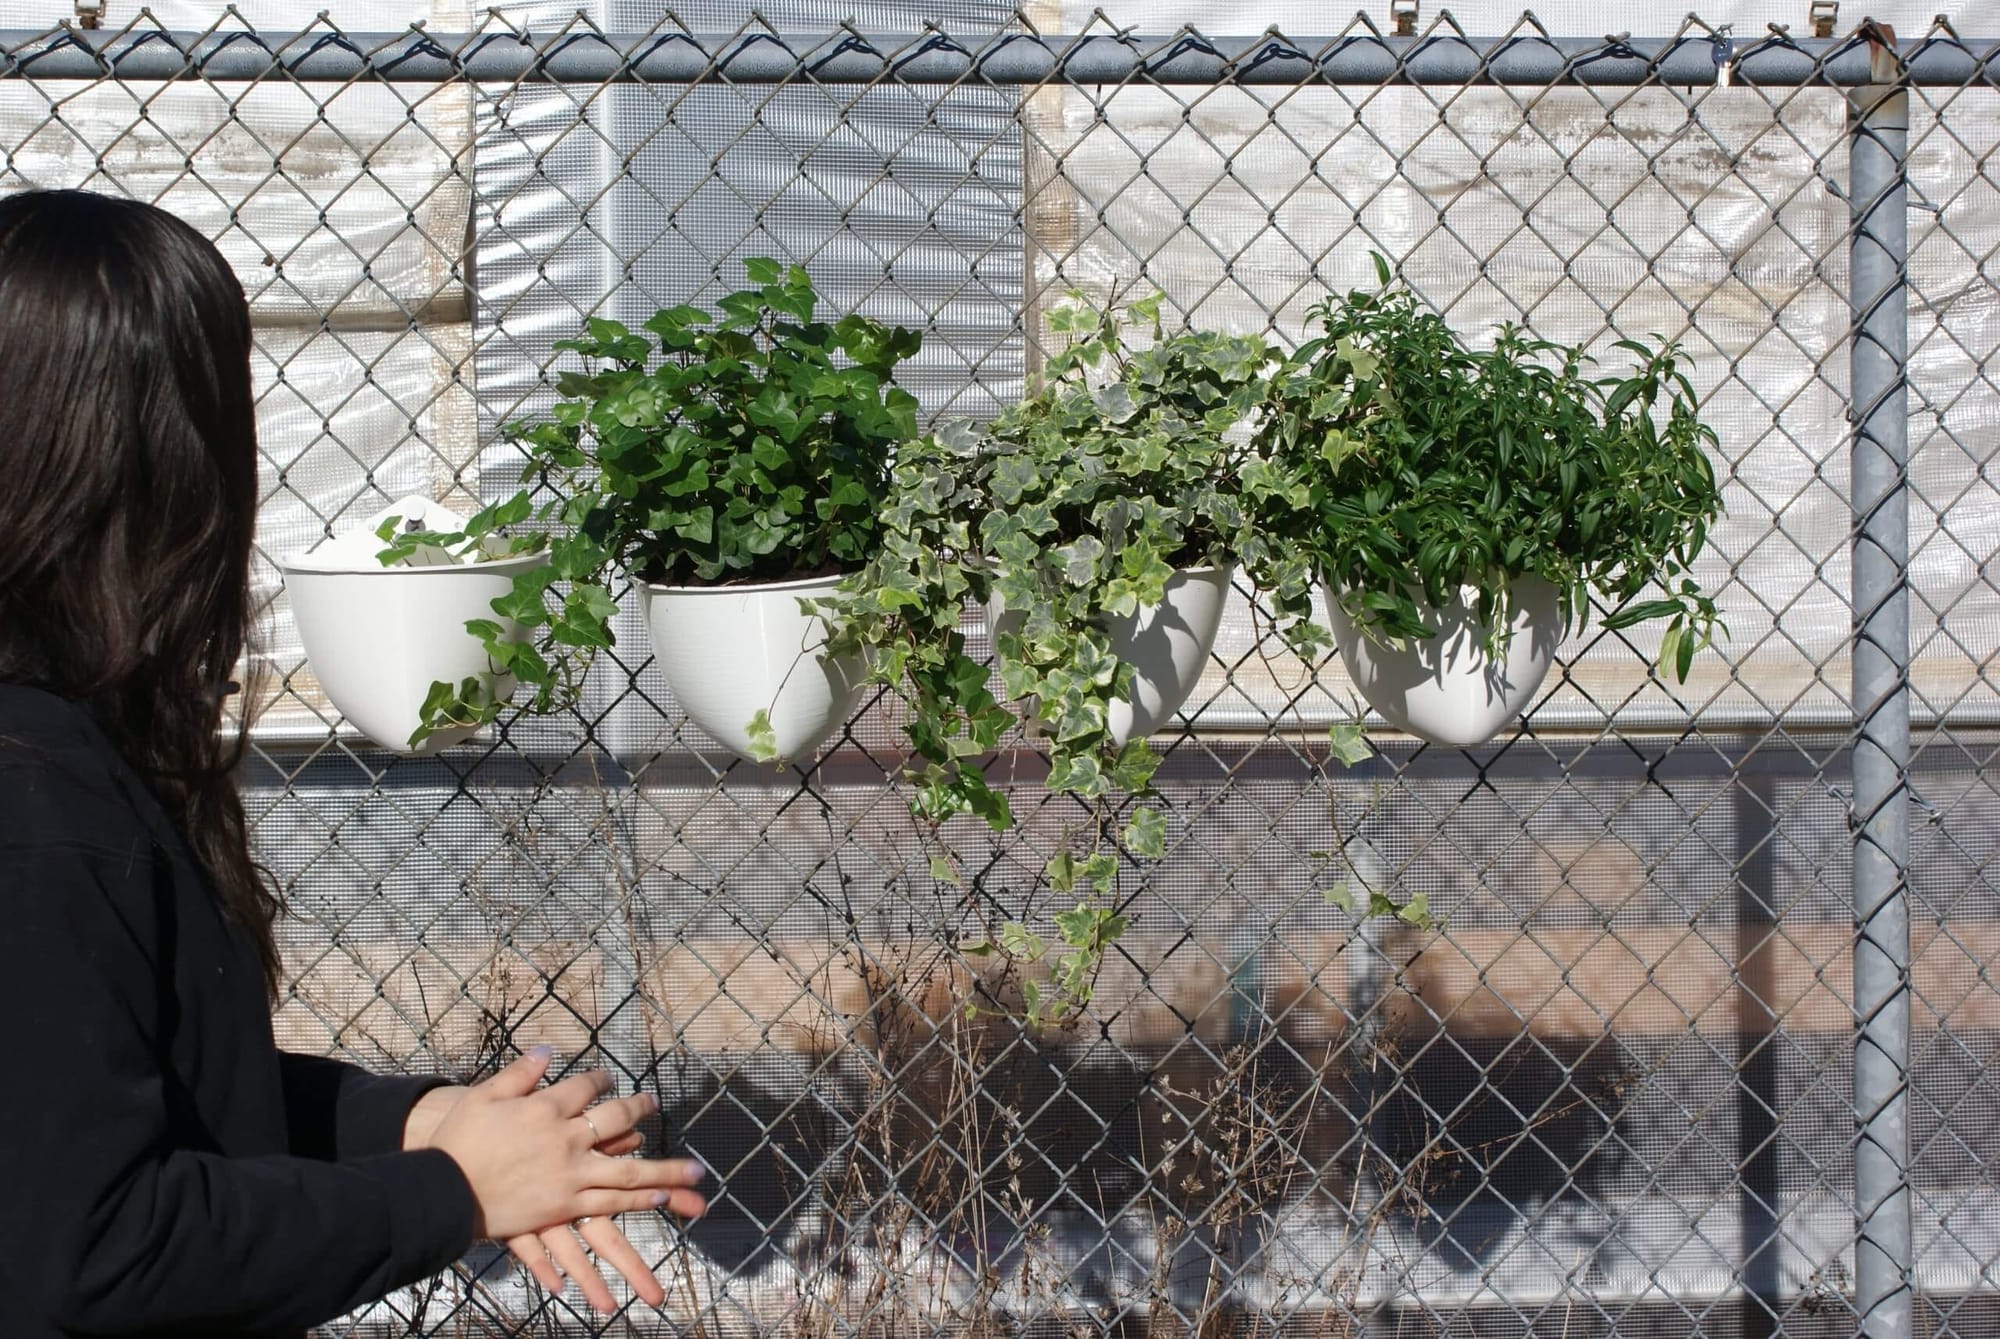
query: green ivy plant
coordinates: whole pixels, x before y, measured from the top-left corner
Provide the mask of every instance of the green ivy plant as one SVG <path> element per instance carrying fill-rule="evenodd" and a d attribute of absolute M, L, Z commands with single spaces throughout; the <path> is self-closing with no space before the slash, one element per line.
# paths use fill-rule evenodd
<path fill-rule="evenodd" d="M 1056 919 L 1063 945 L 1048 992 L 1038 987 L 1030 1015 L 1049 1021 L 1073 1016 L 1124 921 L 1101 904 L 1114 893 L 1121 853 L 1144 859 L 1163 855 L 1167 823 L 1156 807 L 1139 805 L 1120 826 L 1104 821 L 1118 792 L 1145 794 L 1159 759 L 1143 739 L 1116 743 L 1108 720 L 1113 702 L 1131 697 L 1133 669 L 1116 658 L 1106 631 L 1109 620 L 1162 600 L 1176 569 L 1251 561 L 1306 601 L 1311 570 L 1264 534 L 1245 495 L 1250 419 L 1279 356 L 1262 338 L 1203 331 L 1165 333 L 1159 295 L 1101 311 L 1074 294 L 1050 313 L 1050 329 L 1068 343 L 1045 363 L 1042 388 L 988 423 L 949 424 L 898 454 L 875 557 L 843 585 L 831 646 L 865 652 L 874 677 L 903 698 L 916 812 L 934 822 L 971 812 L 1001 831 L 1014 821 L 1004 794 L 988 784 L 982 764 L 1011 726 L 1025 724 L 1049 759 L 1048 789 L 1076 796 L 1097 813 L 1085 851 L 1059 850 L 1044 873 L 1052 890 L 1084 899 Z M 994 651 L 1007 705 L 989 688 L 989 666 L 968 656 L 960 624 L 967 600 L 1004 608 L 1011 618 L 995 625 Z M 1020 930 L 1016 959 L 1039 960 L 1048 945 Z M 944 877 L 957 878 L 947 857 L 932 866 Z"/>
<path fill-rule="evenodd" d="M 1419 602 L 1441 606 L 1465 585 L 1478 589 L 1477 615 L 1502 640 L 1513 613 L 1512 580 L 1541 577 L 1559 590 L 1565 632 L 1586 625 L 1593 593 L 1611 607 L 1609 630 L 1666 617 L 1660 666 L 1684 681 L 1694 654 L 1726 630 L 1690 570 L 1723 506 L 1709 451 L 1718 438 L 1704 423 L 1678 347 L 1663 340 L 1618 342 L 1634 363 L 1625 376 L 1597 377 L 1582 350 L 1534 338 L 1516 325 L 1502 325 L 1490 350 L 1467 348 L 1444 320 L 1391 280 L 1387 262 L 1378 255 L 1379 292 L 1356 292 L 1314 310 L 1324 332 L 1299 348 L 1271 382 L 1258 440 L 1266 530 L 1291 536 L 1329 592 L 1370 636 L 1388 642 L 1428 637 Z"/>
<path fill-rule="evenodd" d="M 375 556 L 384 567 L 436 566 L 446 564 L 469 565 L 499 561 L 544 551 L 549 538 L 543 533 L 506 533 L 529 519 L 534 509 L 525 493 L 479 509 L 456 530 L 440 531 L 428 528 L 413 516 L 389 515 L 376 527 L 375 536 L 385 545 Z M 420 709 L 419 723 L 408 742 L 414 748 L 439 731 L 459 725 L 478 725 L 494 718 L 500 706 L 489 684 L 474 676 L 455 683 L 433 682 Z M 467 631 L 483 643 L 496 672 L 506 673 L 516 657 L 518 643 L 509 639 L 501 622 L 477 618 L 467 622 Z M 531 584 L 541 578 L 529 575 Z"/>
<path fill-rule="evenodd" d="M 661 310 L 637 332 L 614 320 L 590 319 L 582 336 L 554 346 L 585 358 L 586 370 L 561 373 L 558 400 L 545 419 L 512 423 L 507 435 L 525 450 L 527 490 L 504 505 L 507 515 L 547 533 L 550 563 L 518 577 L 493 612 L 534 632 L 530 641 L 505 641 L 499 621 L 469 622 L 499 668 L 533 690 L 531 709 L 543 713 L 573 702 L 594 654 L 613 644 L 613 569 L 646 583 L 693 584 L 786 580 L 855 571 L 875 555 L 895 447 L 916 436 L 916 400 L 892 382 L 895 369 L 920 349 L 920 333 L 851 314 L 832 321 L 819 319 L 818 296 L 805 269 L 754 258 L 745 263 L 750 286 L 722 297 L 714 314 L 687 305 Z M 435 685 L 425 711 L 426 729 L 493 720 L 503 705 L 464 685 Z M 529 499 L 552 496 L 537 509 Z"/>
<path fill-rule="evenodd" d="M 542 551 L 547 545 L 547 536 L 535 533 L 508 535 L 505 531 L 529 519 L 533 506 L 523 494 L 478 510 L 455 531 L 437 531 L 426 528 L 416 518 L 390 514 L 376 527 L 375 536 L 386 545 L 376 556 L 384 567 L 450 564 L 466 565 L 500 561 Z"/>
<path fill-rule="evenodd" d="M 1304 599 L 1311 573 L 1266 539 L 1243 495 L 1248 420 L 1279 357 L 1261 338 L 1197 331 L 1165 335 L 1157 294 L 1120 309 L 1096 310 L 1074 294 L 1050 314 L 1050 328 L 1069 342 L 1045 363 L 1043 388 L 988 423 L 950 423 L 898 454 L 875 557 L 843 585 L 832 645 L 868 653 L 874 677 L 905 698 L 918 813 L 935 820 L 970 811 L 1002 831 L 1013 821 L 1004 797 L 987 785 L 980 763 L 1008 727 L 1027 717 L 1050 760 L 1048 788 L 1088 799 L 1146 789 L 1157 759 L 1142 739 L 1115 744 L 1108 719 L 1112 702 L 1131 696 L 1133 670 L 1113 656 L 1107 621 L 1161 600 L 1176 569 L 1251 561 L 1288 577 Z M 995 635 L 995 656 L 1011 711 L 988 690 L 988 667 L 967 655 L 959 624 L 967 600 L 1002 605 L 1013 618 Z M 1127 332 L 1136 322 L 1150 339 L 1140 345 Z"/>
<path fill-rule="evenodd" d="M 1021 981 L 1025 1020 L 1032 1024 L 1058 1027 L 1074 1022 L 1093 995 L 1095 982 L 1106 951 L 1122 937 L 1130 923 L 1130 917 L 1103 906 L 1080 901 L 1073 910 L 1055 913 L 1053 919 L 1059 938 L 1055 945 L 1018 922 L 1008 922 L 1000 931 L 997 944 L 987 941 L 961 946 L 960 952 L 973 957 L 985 956 L 996 949 L 1006 954 L 1011 962 L 1024 965 L 1050 963 L 1048 983 L 1030 976 Z M 968 1014 L 979 1013 L 976 1003 L 967 1007 Z"/>

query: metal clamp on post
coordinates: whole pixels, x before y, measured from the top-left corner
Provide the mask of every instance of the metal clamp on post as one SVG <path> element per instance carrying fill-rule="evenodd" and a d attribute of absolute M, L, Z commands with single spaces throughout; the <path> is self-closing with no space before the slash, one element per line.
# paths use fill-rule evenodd
<path fill-rule="evenodd" d="M 1732 86 L 1735 63 L 1735 49 L 1731 32 L 1733 25 L 1724 24 L 1716 28 L 1711 38 L 1712 57 L 1716 70 L 1716 87 L 1726 89 Z"/>
<path fill-rule="evenodd" d="M 1416 35 L 1416 26 L 1419 13 L 1419 0 L 1391 0 L 1390 11 L 1394 35 L 1407 37 Z"/>

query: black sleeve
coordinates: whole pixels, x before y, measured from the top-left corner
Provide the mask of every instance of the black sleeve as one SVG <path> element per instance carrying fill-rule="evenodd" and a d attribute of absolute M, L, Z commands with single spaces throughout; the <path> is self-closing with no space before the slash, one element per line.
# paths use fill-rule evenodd
<path fill-rule="evenodd" d="M 325 1160 L 348 1160 L 401 1151 L 404 1126 L 410 1109 L 423 1093 L 449 1084 L 444 1078 L 381 1075 L 329 1058 L 281 1052 L 280 1065 L 291 1151 L 297 1155 Z"/>
<path fill-rule="evenodd" d="M 173 996 L 161 986 L 151 931 L 156 870 L 149 843 L 108 841 L 116 822 L 86 793 L 82 818 L 24 814 L 19 772 L 0 776 L 0 941 L 9 967 L 0 977 L 0 1012 L 10 1023 L 9 1090 L 0 1113 L 0 1239 L 14 1284 L 45 1292 L 44 1307 L 62 1327 L 95 1335 L 169 1328 L 207 1334 L 307 1328 L 443 1268 L 470 1244 L 476 1208 L 463 1175 L 446 1153 L 430 1151 L 329 1162 L 293 1156 L 237 1158 L 175 1146 L 169 1138 L 167 1076 L 156 1049 L 161 1013 Z"/>

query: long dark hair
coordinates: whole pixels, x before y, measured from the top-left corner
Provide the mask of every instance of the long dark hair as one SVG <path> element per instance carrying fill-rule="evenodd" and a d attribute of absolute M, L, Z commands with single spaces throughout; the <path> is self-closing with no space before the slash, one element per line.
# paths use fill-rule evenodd
<path fill-rule="evenodd" d="M 234 732 L 221 732 L 222 710 L 250 620 L 249 559 L 258 504 L 248 310 L 241 287 L 216 247 L 178 217 L 142 203 L 74 191 L 22 193 L 0 201 L 0 400 L 11 420 L 0 434 L 0 682 L 32 685 L 75 701 L 91 716 L 183 832 L 227 915 L 253 933 L 273 995 L 280 968 L 272 932 L 278 901 L 248 849 L 246 819 L 234 781 L 254 692 L 245 691 Z"/>

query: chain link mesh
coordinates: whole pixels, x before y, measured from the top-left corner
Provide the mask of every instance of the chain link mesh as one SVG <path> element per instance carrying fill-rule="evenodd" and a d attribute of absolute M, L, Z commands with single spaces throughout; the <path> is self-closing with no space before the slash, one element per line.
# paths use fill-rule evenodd
<path fill-rule="evenodd" d="M 491 15 L 470 36 L 211 33 L 13 34 L 0 93 L 7 188 L 82 185 L 166 204 L 218 240 L 247 285 L 256 322 L 265 501 L 257 568 L 275 682 L 246 783 L 260 847 L 290 901 L 282 1042 L 379 1066 L 474 1076 L 535 1042 L 662 1097 L 657 1140 L 713 1167 L 715 1211 L 696 1227 L 626 1220 L 670 1291 L 664 1315 L 630 1307 L 610 1332 L 721 1334 L 1848 1334 L 1855 1328 L 1850 611 L 1848 76 L 1861 44 L 1766 42 L 1765 59 L 1810 67 L 1787 81 L 1686 82 L 1669 62 L 1720 43 L 1696 20 L 1626 80 L 1584 77 L 1631 47 L 1552 41 L 1529 19 L 1503 42 L 1396 46 L 1370 31 L 1218 47 L 1198 35 L 1085 34 L 1129 58 L 1092 82 L 1063 71 L 1076 47 L 969 4 L 949 13 L 986 36 L 792 36 L 768 26 L 607 36 L 581 18 L 520 31 Z M 1040 1033 L 962 1006 L 1003 981 L 956 948 L 1000 920 L 1046 917 L 1045 859 L 1089 812 L 1042 791 L 1032 742 L 1014 739 L 993 764 L 1022 820 L 1006 837 L 952 828 L 973 891 L 938 885 L 907 807 L 893 704 L 873 701 L 813 765 L 774 771 L 733 762 L 679 712 L 630 616 L 575 714 L 519 721 L 437 758 L 393 758 L 344 727 L 301 658 L 272 562 L 412 491 L 467 504 L 513 484 L 499 425 L 550 403 L 552 345 L 591 315 L 632 316 L 723 292 L 752 254 L 803 262 L 835 306 L 923 327 L 926 346 L 905 379 L 931 415 L 989 415 L 1033 381 L 1052 297 L 1159 287 L 1184 321 L 1300 339 L 1310 304 L 1368 281 L 1373 250 L 1466 331 L 1510 318 L 1591 348 L 1658 330 L 1685 341 L 1721 450 L 1729 513 L 1703 564 L 1734 635 L 1680 687 L 1651 672 L 1658 633 L 1593 634 L 1569 646 L 1521 728 L 1478 750 L 1439 750 L 1378 730 L 1371 760 L 1340 767 L 1324 734 L 1353 696 L 1337 662 L 1301 664 L 1237 601 L 1157 775 L 1171 829 L 1166 858 L 1120 876 L 1133 922 L 1077 1026 Z M 2000 502 L 1996 490 L 2000 105 L 1993 54 L 1934 34 L 1963 71 L 1913 88 L 1909 149 L 1911 643 L 1909 1172 L 1921 1332 L 2000 1336 L 1999 798 L 1989 777 L 2000 698 Z M 577 1297 L 542 1297 L 490 1251 L 326 1329 L 329 1335 L 599 1333 Z M 1345 887 L 1427 897 L 1437 928 L 1353 916 L 1335 894 Z M 1258 74 L 1345 47 L 1388 62 L 1375 80 Z M 1559 49 L 1542 82 L 1488 75 Z M 1456 75 L 1415 78 L 1422 60 L 1464 57 Z M 148 52 L 147 78 L 94 51 Z"/>

